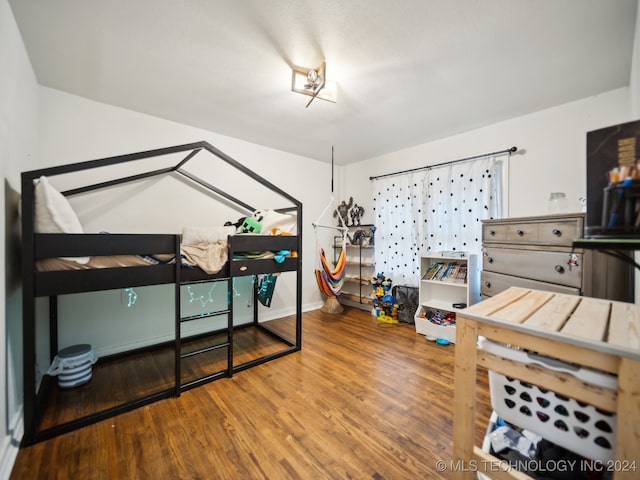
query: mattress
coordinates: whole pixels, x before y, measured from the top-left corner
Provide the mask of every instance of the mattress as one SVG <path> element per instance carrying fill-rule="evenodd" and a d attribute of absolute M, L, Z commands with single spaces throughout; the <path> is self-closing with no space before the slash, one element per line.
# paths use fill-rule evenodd
<path fill-rule="evenodd" d="M 156 265 L 159 263 L 166 263 L 172 261 L 173 255 L 168 254 L 166 255 L 160 255 L 156 258 L 152 257 L 144 257 L 136 255 L 95 256 L 90 258 L 88 263 L 81 264 L 71 260 L 60 258 L 52 258 L 36 260 L 36 271 L 82 270 L 104 268 L 116 268 L 134 266 L 143 266 Z"/>

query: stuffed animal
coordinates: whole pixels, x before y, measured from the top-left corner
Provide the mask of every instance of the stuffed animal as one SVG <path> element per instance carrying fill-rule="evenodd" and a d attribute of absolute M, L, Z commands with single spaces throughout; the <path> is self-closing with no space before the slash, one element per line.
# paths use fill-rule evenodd
<path fill-rule="evenodd" d="M 245 233 L 258 234 L 261 232 L 262 226 L 254 217 L 246 217 L 239 230 L 239 233 Z"/>
<path fill-rule="evenodd" d="M 257 234 L 261 232 L 262 226 L 260 222 L 253 217 L 242 217 L 235 223 L 228 221 L 223 225 L 228 226 L 236 226 L 236 233 L 252 233 Z"/>
<path fill-rule="evenodd" d="M 225 222 L 224 226 L 233 226 L 237 228 L 235 229 L 239 229 L 245 221 L 246 217 L 241 217 L 238 221 L 234 223 L 230 221 Z"/>

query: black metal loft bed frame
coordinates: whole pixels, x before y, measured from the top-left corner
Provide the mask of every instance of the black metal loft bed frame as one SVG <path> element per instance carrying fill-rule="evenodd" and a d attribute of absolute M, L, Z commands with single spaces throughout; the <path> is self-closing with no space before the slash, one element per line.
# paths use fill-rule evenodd
<path fill-rule="evenodd" d="M 206 142 L 187 144 L 37 170 L 22 173 L 23 315 L 24 445 L 29 445 L 171 396 L 179 396 L 183 391 L 300 350 L 302 337 L 301 319 L 302 273 L 302 203 L 270 182 Z M 219 273 L 211 276 L 199 269 L 181 267 L 180 261 L 163 265 L 79 270 L 35 271 L 36 260 L 47 258 L 115 255 L 126 254 L 170 253 L 180 259 L 180 236 L 171 234 L 49 234 L 35 233 L 35 196 L 34 181 L 42 176 L 48 177 L 168 155 L 186 153 L 184 157 L 174 166 L 102 182 L 62 192 L 65 197 L 165 174 L 178 174 L 228 202 L 250 212 L 255 211 L 253 207 L 184 169 L 185 165 L 200 152 L 209 153 L 292 204 L 279 212 L 295 211 L 298 231 L 296 236 L 229 235 L 229 261 Z M 173 343 L 175 368 L 175 385 L 82 417 L 40 430 L 41 405 L 45 400 L 48 389 L 55 388 L 47 375 L 37 392 L 36 379 L 36 297 L 49 297 L 49 344 L 51 361 L 58 350 L 58 295 L 159 284 L 174 284 L 175 336 Z M 233 364 L 233 321 L 233 301 L 228 301 L 228 308 L 210 315 L 227 314 L 227 327 L 221 331 L 226 337 L 223 343 L 194 352 L 183 353 L 181 347 L 181 324 L 191 318 L 181 318 L 180 285 L 216 281 L 226 282 L 228 293 L 235 277 L 273 273 L 296 272 L 295 342 L 258 322 L 257 292 L 254 287 L 253 322 L 249 326 L 256 327 L 286 345 L 284 349 L 237 365 Z M 224 369 L 185 383 L 181 382 L 181 358 L 220 348 L 227 348 L 227 361 Z M 299 252 L 297 257 L 289 257 L 281 264 L 272 260 L 237 258 L 237 252 L 290 250 Z"/>

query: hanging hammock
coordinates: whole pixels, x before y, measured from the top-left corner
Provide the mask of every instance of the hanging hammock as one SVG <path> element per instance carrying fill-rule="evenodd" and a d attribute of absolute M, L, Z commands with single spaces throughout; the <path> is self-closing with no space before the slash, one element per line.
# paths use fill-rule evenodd
<path fill-rule="evenodd" d="M 338 226 L 320 224 L 320 221 L 330 208 L 336 209 L 333 194 L 333 146 L 332 149 L 332 165 L 331 200 L 313 225 L 315 233 L 316 243 L 317 249 L 319 244 L 318 233 L 318 228 L 328 228 L 340 231 L 342 235 L 342 248 L 338 257 L 335 267 L 332 267 L 326 257 L 324 249 L 320 248 L 316 263 L 315 274 L 316 280 L 320 291 L 327 296 L 325 303 L 321 310 L 325 312 L 337 313 L 343 310 L 336 298 L 341 292 L 344 283 L 346 271 L 346 248 L 347 230 L 346 223 L 339 211 L 338 211 L 339 222 Z"/>
<path fill-rule="evenodd" d="M 320 249 L 320 253 L 319 257 L 322 268 L 316 268 L 315 273 L 318 285 L 321 292 L 328 296 L 338 296 L 341 292 L 342 287 L 345 279 L 346 267 L 346 252 L 344 248 L 340 252 L 335 268 L 331 268 L 326 258 L 324 249 Z"/>
<path fill-rule="evenodd" d="M 343 226 L 329 226 L 320 224 L 319 221 L 332 206 L 336 208 L 333 197 L 316 222 L 312 224 L 314 227 L 316 239 L 316 246 L 318 246 L 318 228 L 329 228 L 339 230 L 342 234 L 342 247 L 336 263 L 335 267 L 331 267 L 323 248 L 319 248 L 319 255 L 316 264 L 315 274 L 318 285 L 321 292 L 330 297 L 335 297 L 340 294 L 345 277 L 346 271 L 346 240 L 347 228 Z M 339 213 L 338 214 L 341 224 L 344 225 L 344 221 Z"/>

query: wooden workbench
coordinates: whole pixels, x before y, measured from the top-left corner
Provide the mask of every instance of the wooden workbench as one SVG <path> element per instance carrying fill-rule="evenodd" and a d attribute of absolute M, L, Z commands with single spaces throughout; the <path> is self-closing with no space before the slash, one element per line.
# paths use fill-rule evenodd
<path fill-rule="evenodd" d="M 628 480 L 640 478 L 640 307 L 632 304 L 513 287 L 493 297 L 458 312 L 455 360 L 455 391 L 453 465 L 453 478 L 458 480 L 476 478 L 476 470 L 484 471 L 495 480 L 511 478 L 527 479 L 532 477 L 507 468 L 496 458 L 474 445 L 476 367 L 481 366 L 506 376 L 523 380 L 565 396 L 587 403 L 605 411 L 616 412 L 615 459 L 610 465 L 616 480 Z M 476 348 L 478 335 L 491 340 L 517 346 L 568 362 L 618 375 L 618 391 L 601 388 L 586 388 L 584 383 L 571 375 L 503 358 Z"/>

